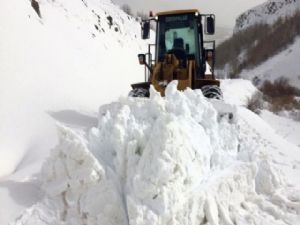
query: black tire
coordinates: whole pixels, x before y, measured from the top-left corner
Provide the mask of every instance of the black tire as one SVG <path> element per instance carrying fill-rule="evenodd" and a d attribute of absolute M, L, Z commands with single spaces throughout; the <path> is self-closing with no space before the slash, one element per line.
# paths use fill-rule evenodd
<path fill-rule="evenodd" d="M 128 95 L 130 97 L 149 97 L 150 95 L 149 91 L 148 89 L 140 88 L 136 88 L 132 90 L 131 90 Z"/>
<path fill-rule="evenodd" d="M 202 87 L 201 90 L 204 96 L 211 99 L 217 99 L 222 100 L 223 98 L 222 92 L 220 88 L 216 85 L 206 85 Z"/>

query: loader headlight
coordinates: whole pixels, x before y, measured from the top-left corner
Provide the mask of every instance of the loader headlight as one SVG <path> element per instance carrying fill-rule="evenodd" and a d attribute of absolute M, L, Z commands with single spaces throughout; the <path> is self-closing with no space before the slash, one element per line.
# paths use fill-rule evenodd
<path fill-rule="evenodd" d="M 145 63 L 145 54 L 138 54 L 138 57 L 140 65 L 144 65 Z"/>

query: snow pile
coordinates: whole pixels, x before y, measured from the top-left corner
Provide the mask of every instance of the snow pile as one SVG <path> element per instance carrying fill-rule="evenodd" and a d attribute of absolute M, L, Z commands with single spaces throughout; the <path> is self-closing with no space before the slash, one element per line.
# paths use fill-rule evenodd
<path fill-rule="evenodd" d="M 238 111 L 236 120 L 232 121 L 219 116 L 214 103 L 207 100 L 200 91 L 187 90 L 183 92 L 176 91 L 177 81 L 168 85 L 165 99 L 152 89 L 150 99 L 142 99 L 124 98 L 109 105 L 102 106 L 99 111 L 99 123 L 97 128 L 92 128 L 87 136 L 81 135 L 65 127 L 59 127 L 60 143 L 52 152 L 50 157 L 44 165 L 41 174 L 45 196 L 43 201 L 26 210 L 22 216 L 16 221 L 16 225 L 39 224 L 101 224 L 106 225 L 125 224 L 136 225 L 195 224 L 199 225 L 238 224 L 291 224 L 300 212 L 300 196 L 295 195 L 286 197 L 282 194 L 284 190 L 284 182 L 266 155 L 259 155 L 265 143 L 251 128 L 243 118 L 248 112 Z M 249 114 L 252 121 L 260 120 L 253 114 Z"/>
<path fill-rule="evenodd" d="M 263 23 L 266 24 L 272 24 L 280 17 L 288 17 L 292 15 L 298 10 L 300 9 L 300 1 L 298 0 L 268 0 L 268 1 L 262 4 L 247 11 L 239 16 L 236 20 L 236 24 L 233 32 L 237 32 L 247 28 L 255 24 Z"/>
<path fill-rule="evenodd" d="M 233 105 L 242 106 L 246 106 L 246 105 L 248 101 L 257 90 L 257 89 L 249 80 L 237 79 L 224 79 L 226 80 L 221 80 L 221 89 L 223 93 L 224 101 L 229 104 Z"/>

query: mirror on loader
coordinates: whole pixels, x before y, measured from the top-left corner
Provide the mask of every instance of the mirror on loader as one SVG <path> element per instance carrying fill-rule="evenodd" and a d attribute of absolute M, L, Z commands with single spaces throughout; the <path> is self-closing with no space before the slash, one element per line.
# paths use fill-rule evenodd
<path fill-rule="evenodd" d="M 143 21 L 142 24 L 142 39 L 149 39 L 150 35 L 150 21 Z"/>
<path fill-rule="evenodd" d="M 150 65 L 146 62 L 146 54 L 138 54 L 139 64 L 141 65 L 145 65 L 152 74 L 152 69 Z"/>
<path fill-rule="evenodd" d="M 212 74 L 214 74 L 215 60 L 215 50 L 213 49 L 205 49 L 205 59 L 209 66 L 209 69 Z"/>
<path fill-rule="evenodd" d="M 205 49 L 205 59 L 210 65 L 211 61 L 212 63 L 215 57 L 215 51 L 212 49 Z"/>
<path fill-rule="evenodd" d="M 139 64 L 141 65 L 145 65 L 145 59 L 146 61 L 145 54 L 138 54 Z"/>
<path fill-rule="evenodd" d="M 206 34 L 211 35 L 213 35 L 215 32 L 215 20 L 214 15 L 210 15 L 206 17 Z"/>

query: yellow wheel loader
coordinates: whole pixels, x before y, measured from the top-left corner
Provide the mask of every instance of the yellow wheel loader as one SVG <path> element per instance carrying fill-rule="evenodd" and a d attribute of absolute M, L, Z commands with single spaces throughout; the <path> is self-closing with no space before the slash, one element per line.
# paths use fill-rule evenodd
<path fill-rule="evenodd" d="M 141 65 L 145 65 L 145 82 L 132 84 L 132 89 L 128 96 L 137 97 L 149 97 L 149 89 L 151 85 L 164 96 L 166 86 L 173 80 L 178 80 L 178 90 L 184 90 L 188 87 L 192 89 L 201 89 L 204 95 L 209 98 L 222 99 L 222 94 L 220 88 L 220 81 L 215 79 L 214 73 L 215 53 L 215 41 L 203 41 L 204 34 L 210 35 L 214 34 L 215 28 L 215 16 L 212 14 L 202 14 L 196 9 L 189 10 L 179 10 L 160 12 L 154 16 L 150 14 L 150 19 L 142 21 L 142 38 L 147 40 L 150 36 L 150 22 L 155 23 L 156 29 L 156 35 L 155 44 L 148 45 L 148 53 L 144 54 L 139 54 L 138 58 Z"/>

